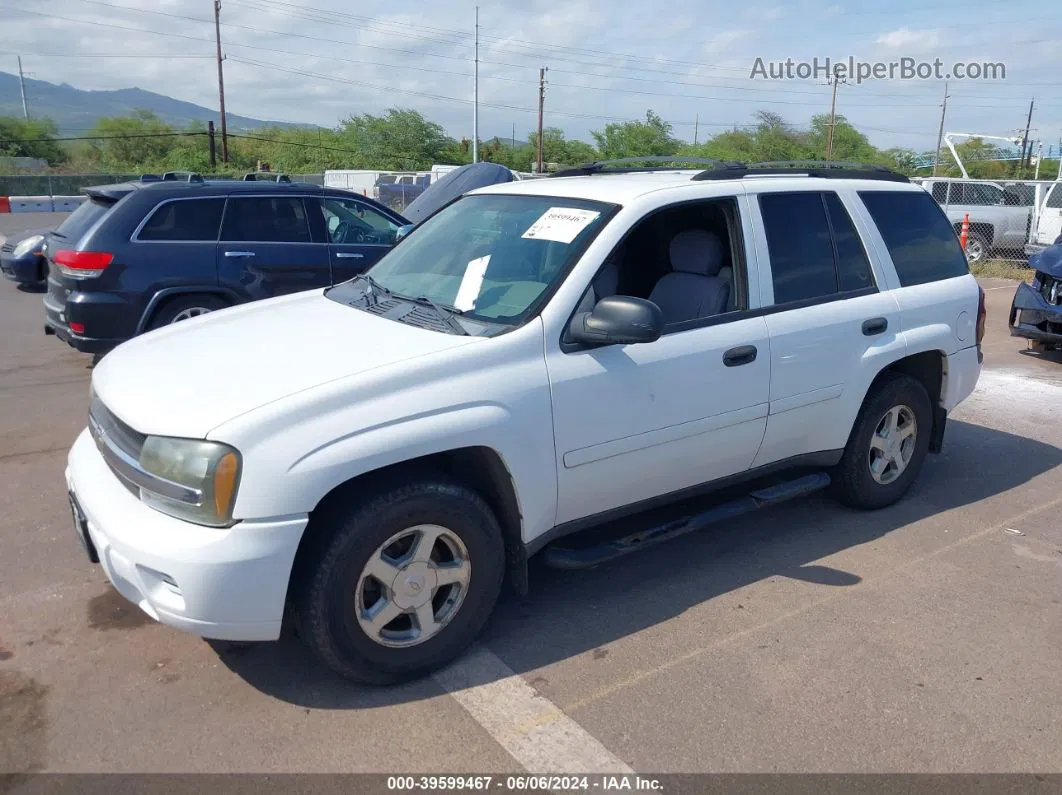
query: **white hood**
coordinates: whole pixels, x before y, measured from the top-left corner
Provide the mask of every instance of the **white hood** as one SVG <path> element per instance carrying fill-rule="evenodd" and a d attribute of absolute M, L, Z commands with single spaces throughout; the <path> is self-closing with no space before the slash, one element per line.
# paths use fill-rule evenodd
<path fill-rule="evenodd" d="M 109 353 L 94 369 L 92 387 L 105 405 L 127 424 L 141 433 L 203 439 L 216 426 L 271 402 L 323 383 L 482 340 L 409 326 L 328 299 L 320 289 L 252 303 L 191 319 L 132 339 Z"/>

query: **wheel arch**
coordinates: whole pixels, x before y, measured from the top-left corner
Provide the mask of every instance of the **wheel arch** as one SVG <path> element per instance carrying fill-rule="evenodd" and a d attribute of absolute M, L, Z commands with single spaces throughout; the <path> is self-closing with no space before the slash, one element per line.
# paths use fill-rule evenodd
<path fill-rule="evenodd" d="M 227 301 L 232 305 L 240 302 L 239 296 L 234 292 L 226 288 L 218 286 L 180 286 L 160 289 L 153 294 L 142 312 L 135 331 L 135 336 L 143 333 L 156 313 L 167 303 L 179 297 L 204 294 L 214 296 Z"/>
<path fill-rule="evenodd" d="M 933 424 L 931 432 L 929 449 L 931 453 L 940 453 L 946 421 L 946 413 L 941 404 L 947 373 L 947 354 L 938 348 L 909 354 L 888 364 L 878 372 L 867 389 L 860 411 L 886 377 L 896 373 L 909 376 L 920 382 L 928 393 L 933 411 Z"/>
<path fill-rule="evenodd" d="M 310 513 L 310 520 L 297 550 L 289 586 L 289 603 L 293 590 L 306 574 L 306 562 L 313 559 L 316 549 L 330 537 L 330 518 L 363 495 L 396 486 L 419 477 L 446 476 L 474 490 L 493 511 L 502 531 L 506 557 L 506 576 L 512 586 L 522 595 L 528 593 L 527 558 L 521 534 L 522 517 L 513 478 L 501 454 L 488 446 L 469 446 L 430 454 L 394 463 L 356 475 L 336 485 L 320 499 Z"/>

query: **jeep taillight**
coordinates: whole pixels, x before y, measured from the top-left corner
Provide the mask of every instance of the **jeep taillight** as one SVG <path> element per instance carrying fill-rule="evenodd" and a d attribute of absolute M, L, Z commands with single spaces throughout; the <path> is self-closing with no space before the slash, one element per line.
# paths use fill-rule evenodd
<path fill-rule="evenodd" d="M 114 255 L 106 252 L 61 250 L 54 252 L 52 259 L 62 273 L 70 278 L 95 278 L 101 275 L 104 269 L 113 261 Z"/>
<path fill-rule="evenodd" d="M 985 335 L 987 314 L 986 305 L 986 297 L 984 289 L 978 284 L 979 295 L 978 316 L 976 330 L 976 342 L 979 346 L 983 340 Z"/>

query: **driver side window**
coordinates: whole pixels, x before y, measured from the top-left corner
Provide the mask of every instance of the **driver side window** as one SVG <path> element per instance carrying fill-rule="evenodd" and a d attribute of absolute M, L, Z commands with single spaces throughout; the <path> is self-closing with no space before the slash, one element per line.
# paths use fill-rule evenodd
<path fill-rule="evenodd" d="M 321 204 L 330 244 L 360 244 L 393 245 L 399 226 L 382 214 L 368 205 L 353 199 L 340 199 L 326 196 Z"/>

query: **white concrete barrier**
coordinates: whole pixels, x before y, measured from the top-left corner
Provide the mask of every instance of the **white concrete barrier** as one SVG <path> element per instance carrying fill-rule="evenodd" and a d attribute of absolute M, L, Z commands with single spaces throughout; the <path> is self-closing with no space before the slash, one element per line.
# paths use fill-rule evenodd
<path fill-rule="evenodd" d="M 71 212 L 87 200 L 88 196 L 0 196 L 0 213 L 64 212 Z"/>
<path fill-rule="evenodd" d="M 10 213 L 45 212 L 52 212 L 53 204 L 52 197 L 48 196 L 15 196 L 9 197 L 10 209 Z"/>

